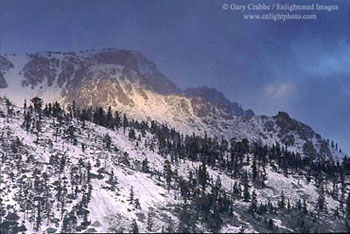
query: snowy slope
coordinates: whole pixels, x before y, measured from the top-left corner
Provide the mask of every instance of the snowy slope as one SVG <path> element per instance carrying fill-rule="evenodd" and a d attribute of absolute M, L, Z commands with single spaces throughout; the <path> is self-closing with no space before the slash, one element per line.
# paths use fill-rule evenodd
<path fill-rule="evenodd" d="M 20 217 L 19 222 L 24 224 L 28 233 L 41 233 L 47 231 L 63 231 L 64 219 L 72 213 L 78 220 L 78 225 L 84 221 L 83 216 L 77 214 L 77 207 L 89 196 L 86 209 L 90 212 L 87 217 L 89 224 L 81 230 L 74 226 L 73 231 L 104 232 L 114 232 L 131 231 L 132 221 L 136 220 L 140 232 L 160 232 L 169 226 L 169 217 L 174 227 L 180 224 L 177 207 L 188 203 L 182 199 L 178 188 L 168 189 L 163 173 L 165 160 L 171 160 L 170 155 L 159 155 L 157 148 L 151 150 L 145 143 L 155 141 L 154 136 L 148 131 L 141 142 L 129 139 L 130 128 L 116 130 L 111 130 L 86 121 L 85 127 L 80 120 L 72 119 L 60 125 L 54 117 L 43 117 L 39 136 L 34 131 L 28 131 L 22 126 L 24 109 L 12 106 L 14 114 L 8 115 L 4 99 L 0 99 L 0 152 L 2 156 L 1 169 L 0 193 L 4 207 L 13 206 L 8 212 L 15 210 Z M 256 191 L 258 203 L 271 202 L 277 205 L 282 191 L 293 206 L 301 199 L 305 199 L 310 211 L 314 210 L 318 189 L 313 180 L 307 183 L 304 173 L 296 174 L 285 174 L 268 167 L 266 173 L 266 188 L 259 188 L 251 184 L 251 191 Z M 233 216 L 225 218 L 220 232 L 240 232 L 243 226 L 247 232 L 264 232 L 268 230 L 248 213 L 250 203 L 235 198 Z M 339 200 L 326 193 L 326 203 L 330 214 L 317 214 L 329 231 L 344 231 L 345 227 L 342 220 L 334 219 L 331 211 L 339 206 Z M 231 195 L 233 184 L 240 181 L 227 172 L 223 171 L 216 167 L 208 167 L 209 176 L 214 182 L 220 177 L 224 191 Z M 177 163 L 172 164 L 173 171 L 177 170 L 178 175 L 184 178 L 188 177 L 190 172 L 194 173 L 202 163 L 181 158 Z M 276 214 L 271 216 L 278 231 L 283 232 L 296 231 L 288 216 Z M 51 213 L 36 214 L 37 203 L 48 196 L 48 199 L 42 207 L 48 206 Z M 72 125 L 75 129 L 76 142 L 72 142 L 65 131 Z M 197 231 L 210 231 L 205 223 L 195 223 Z M 142 171 L 141 163 L 146 157 L 149 162 L 149 172 Z M 32 201 L 30 212 L 22 210 L 23 201 Z M 140 208 L 130 201 L 131 187 L 135 198 L 139 200 Z M 107 133 L 111 139 L 110 149 L 106 148 L 105 137 Z M 153 224 L 150 230 L 147 224 L 150 211 L 152 215 Z M 36 230 L 37 218 L 30 217 L 42 217 L 41 224 Z M 331 180 L 326 183 L 327 191 L 331 188 Z M 252 168 L 247 164 L 246 169 L 250 174 Z M 45 184 L 38 178 L 47 178 Z M 136 136 L 143 134 L 136 131 Z M 115 182 L 113 190 L 111 181 Z M 62 167 L 63 157 L 65 161 Z M 65 205 L 61 206 L 63 200 Z M 41 193 L 41 188 L 45 188 Z"/>
<path fill-rule="evenodd" d="M 78 107 L 83 108 L 89 106 L 111 106 L 113 110 L 121 111 L 136 119 L 145 120 L 153 119 L 161 123 L 165 123 L 185 133 L 191 134 L 193 132 L 200 135 L 206 134 L 220 138 L 224 137 L 229 140 L 233 137 L 239 139 L 245 138 L 271 145 L 277 142 L 286 146 L 290 150 L 311 157 L 333 157 L 337 160 L 342 158 L 344 154 L 335 149 L 330 147 L 328 142 L 309 127 L 291 118 L 287 114 L 282 112 L 273 117 L 263 116 L 255 116 L 251 110 L 245 111 L 238 103 L 230 102 L 223 94 L 216 90 L 205 86 L 201 88 L 189 89 L 182 92 L 173 83 L 157 70 L 157 66 L 139 53 L 125 50 L 108 49 L 97 51 L 85 51 L 65 53 L 55 52 L 32 53 L 23 55 L 8 55 L 0 56 L 0 72 L 2 79 L 0 86 L 0 96 L 5 96 L 9 98 L 18 106 L 22 106 L 24 98 L 28 101 L 36 96 L 43 98 L 45 102 L 57 101 L 65 105 L 75 101 Z"/>

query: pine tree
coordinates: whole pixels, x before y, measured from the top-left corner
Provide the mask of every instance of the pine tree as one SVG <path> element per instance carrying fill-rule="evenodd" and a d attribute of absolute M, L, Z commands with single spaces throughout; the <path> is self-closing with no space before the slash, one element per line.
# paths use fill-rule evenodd
<path fill-rule="evenodd" d="M 167 233 L 173 233 L 174 232 L 173 223 L 171 217 L 169 217 L 167 231 Z"/>
<path fill-rule="evenodd" d="M 168 188 L 169 190 L 171 181 L 172 177 L 172 174 L 171 165 L 169 161 L 167 160 L 165 160 L 164 165 L 164 176 L 165 176 Z"/>
<path fill-rule="evenodd" d="M 190 213 L 188 211 L 186 206 L 184 205 L 182 208 L 181 212 L 179 214 L 179 225 L 176 232 L 183 233 L 188 233 L 190 232 L 191 218 Z"/>
<path fill-rule="evenodd" d="M 350 191 L 346 200 L 346 209 L 345 207 L 346 215 L 346 216 L 349 220 L 350 216 Z"/>
<path fill-rule="evenodd" d="M 252 192 L 252 197 L 251 201 L 250 210 L 253 214 L 257 211 L 257 196 L 255 191 Z"/>
<path fill-rule="evenodd" d="M 245 202 L 249 201 L 250 197 L 249 187 L 248 180 L 248 176 L 246 172 L 245 173 L 243 176 L 243 181 L 244 185 L 243 183 L 244 188 L 243 189 L 243 195 L 244 201 L 247 201 Z"/>
<path fill-rule="evenodd" d="M 201 185 L 202 189 L 202 191 L 205 191 L 206 189 L 207 182 L 208 176 L 206 166 L 206 164 L 202 162 L 202 164 L 199 168 L 198 172 L 198 176 L 199 184 Z"/>
<path fill-rule="evenodd" d="M 325 197 L 323 185 L 322 184 L 319 190 L 319 193 L 317 201 L 317 209 L 321 211 L 324 211 L 326 208 Z"/>
<path fill-rule="evenodd" d="M 123 129 L 125 134 L 125 131 L 129 124 L 128 120 L 126 116 L 126 114 L 124 114 L 123 119 Z"/>
<path fill-rule="evenodd" d="M 242 225 L 240 228 L 238 233 L 245 233 L 246 228 Z"/>
<path fill-rule="evenodd" d="M 306 200 L 304 198 L 303 203 L 303 208 L 302 208 L 304 216 L 306 214 L 307 214 L 308 211 L 307 206 Z"/>
<path fill-rule="evenodd" d="M 135 208 L 137 209 L 141 209 L 141 206 L 138 198 L 136 198 L 134 202 Z"/>
<path fill-rule="evenodd" d="M 111 129 L 114 129 L 114 124 L 113 117 L 112 113 L 111 106 L 109 106 L 106 117 L 107 127 Z"/>
<path fill-rule="evenodd" d="M 3 221 L 3 217 L 4 218 L 6 214 L 6 210 L 3 202 L 3 200 L 0 196 L 0 225 Z"/>
<path fill-rule="evenodd" d="M 76 140 L 75 133 L 75 127 L 73 126 L 69 126 L 67 132 L 68 130 L 68 137 L 72 143 L 73 141 L 74 143 L 75 138 Z"/>
<path fill-rule="evenodd" d="M 237 196 L 241 196 L 241 191 L 240 187 L 237 182 L 236 180 L 233 187 L 233 194 Z"/>
<path fill-rule="evenodd" d="M 288 198 L 287 205 L 287 209 L 289 213 L 291 210 L 291 204 L 289 199 Z"/>
<path fill-rule="evenodd" d="M 134 195 L 133 186 L 131 186 L 130 190 L 129 201 L 131 205 L 134 201 Z"/>
<path fill-rule="evenodd" d="M 118 111 L 115 111 L 114 120 L 114 125 L 116 129 L 117 131 L 121 125 L 121 119 Z"/>
<path fill-rule="evenodd" d="M 107 133 L 104 137 L 103 141 L 105 142 L 106 146 L 106 147 L 109 151 L 111 148 L 111 142 L 112 144 L 111 138 Z"/>
<path fill-rule="evenodd" d="M 273 230 L 274 226 L 273 220 L 270 218 L 269 217 L 268 225 L 268 229 Z"/>
<path fill-rule="evenodd" d="M 76 104 L 75 100 L 73 100 L 72 105 L 72 114 L 73 118 L 76 118 L 77 116 Z"/>
<path fill-rule="evenodd" d="M 81 143 L 81 146 L 82 152 L 85 152 L 85 144 L 83 143 Z"/>
<path fill-rule="evenodd" d="M 153 208 L 149 208 L 149 210 L 147 216 L 147 230 L 151 232 L 152 232 L 153 224 L 153 219 L 154 213 Z"/>
<path fill-rule="evenodd" d="M 279 208 L 281 209 L 285 209 L 286 206 L 284 193 L 282 190 L 280 199 L 279 204 Z"/>
<path fill-rule="evenodd" d="M 38 231 L 39 231 L 39 229 L 41 225 L 42 221 L 41 206 L 40 202 L 38 202 L 37 209 L 36 225 L 35 230 Z"/>
<path fill-rule="evenodd" d="M 257 209 L 257 213 L 260 215 L 262 215 L 266 213 L 267 211 L 267 206 L 261 203 L 260 203 L 258 208 Z"/>
<path fill-rule="evenodd" d="M 247 201 L 245 202 L 249 201 L 250 197 L 249 188 L 248 183 L 245 183 L 244 186 L 243 194 L 244 198 L 244 201 Z"/>
<path fill-rule="evenodd" d="M 41 114 L 42 104 L 43 106 L 43 101 L 42 99 L 38 97 L 35 97 L 31 99 L 31 101 L 33 104 L 35 113 L 37 113 Z"/>
<path fill-rule="evenodd" d="M 132 139 L 132 141 L 136 139 L 136 137 L 135 130 L 132 128 L 130 128 L 128 136 L 131 141 Z"/>
<path fill-rule="evenodd" d="M 256 157 L 253 158 L 252 169 L 252 176 L 253 178 L 252 179 L 254 183 L 257 179 L 258 175 L 258 174 L 256 162 Z"/>
<path fill-rule="evenodd" d="M 134 233 L 139 233 L 139 231 L 137 223 L 135 219 L 133 219 L 132 222 L 131 227 L 131 231 L 129 232 Z"/>
<path fill-rule="evenodd" d="M 147 173 L 149 171 L 148 160 L 146 157 L 142 162 L 142 171 Z"/>
<path fill-rule="evenodd" d="M 111 191 L 115 191 L 116 190 L 116 186 L 117 182 L 114 176 L 114 172 L 112 171 L 109 178 L 108 182 L 111 186 L 110 189 Z"/>

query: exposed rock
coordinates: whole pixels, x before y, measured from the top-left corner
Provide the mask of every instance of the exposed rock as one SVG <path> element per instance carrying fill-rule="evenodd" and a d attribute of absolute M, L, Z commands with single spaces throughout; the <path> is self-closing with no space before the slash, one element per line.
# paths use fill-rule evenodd
<path fill-rule="evenodd" d="M 284 136 L 281 140 L 281 142 L 287 146 L 291 146 L 295 144 L 295 139 L 294 135 L 288 135 Z"/>
<path fill-rule="evenodd" d="M 320 148 L 320 154 L 324 156 L 328 156 L 327 157 L 331 156 L 331 154 L 330 150 L 326 141 L 322 140 L 322 142 Z"/>
<path fill-rule="evenodd" d="M 286 112 L 280 112 L 275 116 L 256 116 L 252 110 L 244 110 L 237 102 L 232 102 L 216 89 L 205 86 L 197 88 L 191 88 L 181 92 L 171 81 L 158 71 L 156 65 L 139 53 L 131 51 L 114 49 L 105 49 L 98 51 L 83 51 L 75 53 L 60 53 L 48 52 L 32 54 L 23 57 L 28 60 L 22 68 L 18 68 L 20 77 L 24 88 L 32 88 L 37 90 L 37 95 L 58 97 L 64 104 L 71 103 L 74 99 L 78 107 L 101 106 L 106 107 L 111 106 L 114 110 L 125 111 L 137 118 L 144 119 L 154 119 L 167 124 L 182 131 L 194 131 L 200 134 L 205 131 L 210 135 L 219 137 L 224 136 L 228 138 L 233 137 L 239 139 L 248 138 L 258 142 L 270 142 L 278 141 L 286 146 L 296 145 L 299 153 L 305 152 L 309 155 L 330 155 L 331 151 L 320 135 L 314 132 L 312 128 L 291 118 Z M 7 77 L 7 71 L 14 67 L 13 63 L 18 64 L 10 57 L 0 57 L 0 89 L 8 88 L 7 80 L 18 77 Z M 47 87 L 54 86 L 53 89 L 46 89 Z M 309 144 L 313 145 L 313 149 Z"/>
<path fill-rule="evenodd" d="M 1 70 L 3 71 L 7 71 L 15 66 L 8 60 L 5 57 L 1 56 L 0 57 L 0 72 Z"/>
<path fill-rule="evenodd" d="M 197 96 L 191 99 L 191 104 L 194 112 L 196 116 L 197 116 L 201 118 L 208 116 L 208 115 L 210 111 L 209 104 L 208 106 L 205 102 L 201 97 Z"/>
<path fill-rule="evenodd" d="M 247 110 L 243 112 L 245 113 L 243 115 L 247 117 L 251 117 L 255 116 L 255 113 L 250 109 Z"/>
<path fill-rule="evenodd" d="M 163 75 L 164 74 L 159 73 L 155 64 L 151 62 L 145 57 L 139 53 L 125 50 L 110 49 L 106 49 L 101 52 L 95 54 L 91 56 L 90 60 L 103 64 L 121 65 L 126 67 L 128 69 L 137 72 L 139 76 L 137 77 L 140 83 L 143 87 L 151 90 L 156 92 L 160 94 L 173 94 L 179 92 L 179 91 L 175 84 Z"/>
<path fill-rule="evenodd" d="M 67 81 L 71 80 L 74 76 L 75 70 L 75 66 L 79 67 L 83 66 L 82 65 L 79 59 L 72 57 L 66 57 L 68 58 L 64 58 L 61 65 L 61 73 L 59 74 L 57 82 L 59 87 L 61 88 Z"/>
<path fill-rule="evenodd" d="M 40 84 L 42 84 L 46 80 L 49 87 L 52 86 L 53 83 L 56 77 L 56 75 L 57 69 L 60 64 L 59 60 L 55 58 L 48 58 L 43 56 L 39 54 L 31 54 L 30 56 L 31 60 L 26 64 L 23 70 L 24 78 L 22 82 L 22 86 L 25 87 L 29 87 L 33 88 Z"/>
<path fill-rule="evenodd" d="M 317 153 L 315 149 L 313 144 L 309 141 L 308 141 L 304 143 L 303 148 L 303 152 L 305 155 L 306 156 L 311 158 L 315 158 L 317 155 Z"/>
<path fill-rule="evenodd" d="M 57 232 L 57 229 L 55 228 L 50 227 L 48 228 L 47 228 L 46 232 L 49 233 L 53 233 Z"/>
<path fill-rule="evenodd" d="M 202 98 L 210 102 L 221 105 L 227 108 L 232 114 L 236 116 L 240 116 L 244 115 L 249 117 L 254 116 L 254 112 L 252 110 L 248 110 L 245 112 L 239 104 L 235 102 L 232 102 L 226 98 L 223 94 L 214 88 L 210 88 L 206 86 L 201 86 L 203 87 L 193 88 L 189 88 L 184 91 L 185 95 L 188 97 L 200 96 Z"/>
<path fill-rule="evenodd" d="M 3 89 L 8 87 L 8 85 L 4 77 L 0 71 L 0 89 Z"/>
<path fill-rule="evenodd" d="M 102 226 L 101 223 L 97 220 L 91 224 L 91 226 L 96 227 L 101 227 Z"/>

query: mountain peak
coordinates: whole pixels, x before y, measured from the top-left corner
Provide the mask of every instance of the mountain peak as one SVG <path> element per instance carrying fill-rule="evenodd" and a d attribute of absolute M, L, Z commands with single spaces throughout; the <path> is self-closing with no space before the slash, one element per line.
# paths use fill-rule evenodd
<path fill-rule="evenodd" d="M 281 111 L 279 111 L 277 115 L 275 117 L 280 120 L 292 121 L 292 120 L 288 113 Z"/>
<path fill-rule="evenodd" d="M 184 91 L 185 95 L 188 97 L 200 96 L 201 98 L 205 99 L 210 102 L 217 104 L 222 105 L 229 109 L 229 111 L 236 116 L 254 116 L 254 112 L 251 110 L 244 111 L 240 104 L 235 102 L 232 102 L 224 96 L 225 95 L 213 87 L 209 87 L 205 85 L 200 87 L 194 88 L 189 88 L 185 90 Z"/>
<path fill-rule="evenodd" d="M 316 153 L 323 152 L 329 155 L 327 150 L 321 150 L 322 138 L 312 130 L 312 128 L 293 119 L 286 112 L 280 112 L 275 116 L 271 117 L 255 116 L 253 110 L 244 110 L 240 104 L 232 102 L 216 89 L 205 86 L 187 89 L 182 91 L 171 81 L 158 71 L 157 67 L 142 54 L 134 51 L 107 48 L 107 49 L 64 53 L 58 52 L 50 52 L 32 53 L 24 55 L 0 56 L 0 96 L 6 96 L 18 105 L 22 105 L 24 99 L 29 100 L 37 95 L 47 102 L 58 101 L 64 105 L 74 101 L 78 107 L 110 106 L 114 110 L 125 112 L 138 119 L 154 119 L 160 122 L 165 123 L 183 132 L 207 133 L 212 136 L 225 136 L 228 140 L 232 137 L 239 139 L 246 138 L 266 142 L 279 141 L 289 147 L 295 146 L 295 151 Z M 310 150 L 309 142 L 315 145 L 314 150 Z"/>
<path fill-rule="evenodd" d="M 49 87 L 54 86 L 56 82 L 60 88 L 64 87 L 68 88 L 72 84 L 76 84 L 82 81 L 91 80 L 91 76 L 95 76 L 99 72 L 97 79 L 102 79 L 103 77 L 115 75 L 118 70 L 124 72 L 122 78 L 131 78 L 128 74 L 133 73 L 133 81 L 137 80 L 142 87 L 153 91 L 160 94 L 174 94 L 180 92 L 174 83 L 157 70 L 156 65 L 147 59 L 145 56 L 138 52 L 123 49 L 109 48 L 98 50 L 83 50 L 75 52 L 63 52 L 65 53 L 51 51 L 31 53 L 27 53 L 26 55 L 0 56 L 0 73 L 4 74 L 4 72 L 14 67 L 11 60 L 18 61 L 25 61 L 23 68 L 17 67 L 22 75 L 18 78 L 24 78 L 19 82 L 24 86 L 32 89 L 44 87 L 46 83 Z M 1 79 L 2 87 L 5 87 L 6 77 Z"/>

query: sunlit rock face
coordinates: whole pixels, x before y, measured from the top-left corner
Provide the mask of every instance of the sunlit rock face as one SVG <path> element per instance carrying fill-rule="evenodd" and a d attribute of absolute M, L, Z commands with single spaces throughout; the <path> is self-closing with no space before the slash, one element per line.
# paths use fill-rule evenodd
<path fill-rule="evenodd" d="M 74 101 L 79 108 L 102 106 L 102 107 L 120 111 L 136 119 L 148 120 L 152 119 L 169 125 L 185 133 L 208 134 L 219 138 L 223 137 L 229 139 L 233 137 L 239 139 L 247 138 L 256 141 L 272 145 L 278 142 L 294 151 L 310 157 L 323 156 L 329 157 L 333 152 L 329 148 L 325 140 L 310 127 L 291 118 L 287 113 L 280 112 L 274 117 L 262 116 L 256 116 L 252 110 L 244 110 L 240 104 L 229 100 L 218 90 L 205 86 L 181 90 L 158 70 L 155 64 L 138 52 L 115 49 L 104 49 L 96 51 L 64 52 L 51 52 L 33 53 L 22 55 L 8 55 L 0 56 L 0 96 L 6 96 L 16 104 L 22 107 L 24 98 L 28 100 L 36 96 L 42 97 L 45 102 L 59 101 L 66 106 Z"/>

